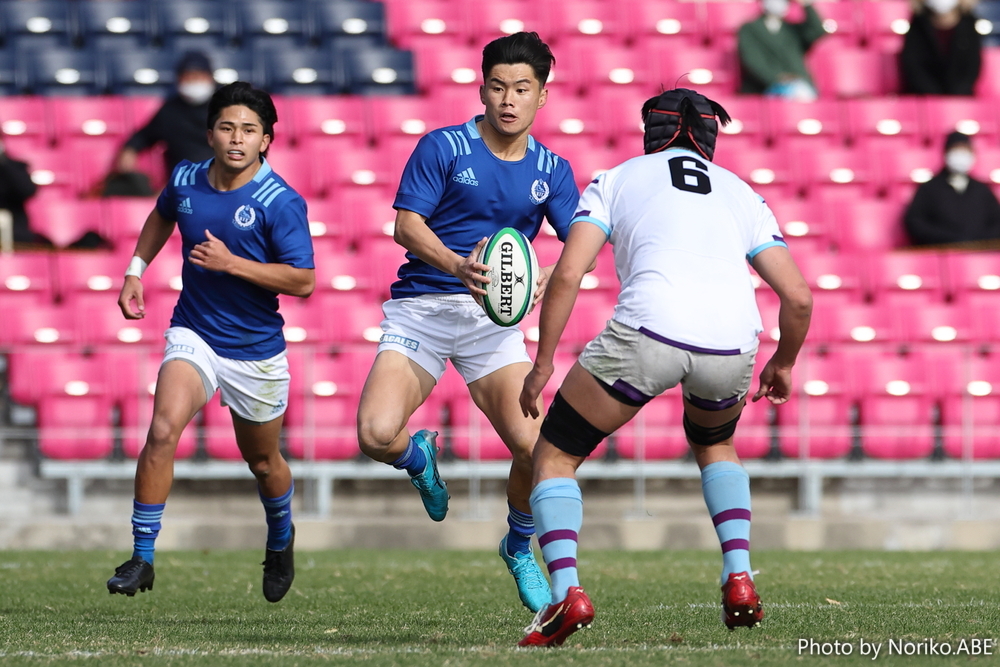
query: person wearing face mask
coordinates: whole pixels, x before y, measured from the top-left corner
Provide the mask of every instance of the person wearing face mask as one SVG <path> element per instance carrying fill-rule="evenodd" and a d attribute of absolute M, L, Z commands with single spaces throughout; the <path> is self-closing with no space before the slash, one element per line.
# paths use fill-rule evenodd
<path fill-rule="evenodd" d="M 816 41 L 825 34 L 821 19 L 810 0 L 799 0 L 805 9 L 805 20 L 795 23 L 785 20 L 789 9 L 789 0 L 761 0 L 762 16 L 741 26 L 738 35 L 738 48 L 741 66 L 741 92 L 748 94 L 765 94 L 778 96 L 797 101 L 812 101 L 816 99 L 816 90 L 804 61 L 804 56 Z"/>
<path fill-rule="evenodd" d="M 910 0 L 915 3 L 909 30 L 905 37 L 900 59 L 901 80 L 904 93 L 931 95 L 972 95 L 981 69 L 981 37 L 974 27 L 978 18 L 971 13 L 973 0 Z"/>
<path fill-rule="evenodd" d="M 166 150 L 164 157 L 166 173 L 171 173 L 176 165 L 183 160 L 200 162 L 213 157 L 212 148 L 206 143 L 204 126 L 206 121 L 209 102 L 216 89 L 212 66 L 207 56 L 200 52 L 193 51 L 183 54 L 177 66 L 177 92 L 166 100 L 153 117 L 126 142 L 116 159 L 115 170 L 118 174 L 127 174 L 135 172 L 137 158 L 139 153 L 161 143 L 165 144 Z"/>
<path fill-rule="evenodd" d="M 919 187 L 905 213 L 904 224 L 912 243 L 916 245 L 934 245 L 975 242 L 1000 239 L 1000 204 L 988 185 L 969 175 L 976 162 L 970 136 L 953 131 L 945 140 L 945 166 L 937 175 Z"/>

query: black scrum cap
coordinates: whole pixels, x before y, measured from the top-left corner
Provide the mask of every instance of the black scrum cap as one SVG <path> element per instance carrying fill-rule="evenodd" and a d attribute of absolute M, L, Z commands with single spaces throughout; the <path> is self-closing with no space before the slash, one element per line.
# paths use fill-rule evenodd
<path fill-rule="evenodd" d="M 730 122 L 730 116 L 719 104 L 690 89 L 678 88 L 666 91 L 646 101 L 642 109 L 642 117 L 645 125 L 644 142 L 644 150 L 646 154 L 658 152 L 668 147 L 680 136 L 686 136 L 703 156 L 710 161 L 713 157 L 720 123 L 724 126 Z"/>

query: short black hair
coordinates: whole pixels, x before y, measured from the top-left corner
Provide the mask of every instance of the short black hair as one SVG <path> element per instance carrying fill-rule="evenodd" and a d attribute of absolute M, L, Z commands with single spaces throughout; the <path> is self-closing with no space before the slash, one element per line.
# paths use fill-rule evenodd
<path fill-rule="evenodd" d="M 484 81 L 488 78 L 490 71 L 497 65 L 527 64 L 531 67 L 542 88 L 546 85 L 552 65 L 556 62 L 549 47 L 542 40 L 536 32 L 519 32 L 492 41 L 485 46 L 483 50 L 482 69 Z"/>
<path fill-rule="evenodd" d="M 212 130 L 223 109 L 232 106 L 245 106 L 258 115 L 263 128 L 263 134 L 271 136 L 271 142 L 274 142 L 274 125 L 278 120 L 276 109 L 270 96 L 267 92 L 254 88 L 249 82 L 237 81 L 220 88 L 216 91 L 209 102 L 207 128 Z M 261 153 L 266 157 L 267 149 Z"/>

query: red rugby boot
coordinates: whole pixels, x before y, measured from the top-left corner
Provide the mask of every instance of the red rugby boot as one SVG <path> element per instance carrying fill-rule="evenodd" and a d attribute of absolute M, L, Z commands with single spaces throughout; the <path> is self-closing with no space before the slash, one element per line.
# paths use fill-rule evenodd
<path fill-rule="evenodd" d="M 589 626 L 594 619 L 594 607 L 582 587 L 575 586 L 569 588 L 566 598 L 558 604 L 551 604 L 544 607 L 537 613 L 530 626 L 525 630 L 526 634 L 517 646 L 561 646 L 567 637 L 578 630 Z"/>
<path fill-rule="evenodd" d="M 728 580 L 722 587 L 722 621 L 731 630 L 738 626 L 753 627 L 758 625 L 764 616 L 763 606 L 754 584 L 748 572 L 730 573 Z"/>

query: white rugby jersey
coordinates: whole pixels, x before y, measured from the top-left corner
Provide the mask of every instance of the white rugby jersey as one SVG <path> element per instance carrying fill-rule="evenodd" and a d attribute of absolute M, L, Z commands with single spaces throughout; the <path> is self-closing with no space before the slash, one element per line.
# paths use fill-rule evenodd
<path fill-rule="evenodd" d="M 775 218 L 763 199 L 736 175 L 686 149 L 668 149 L 662 152 L 633 158 L 600 175 L 585 189 L 571 224 L 584 221 L 603 228 L 613 246 L 617 274 L 622 287 L 612 319 L 671 345 L 698 352 L 735 355 L 753 350 L 762 327 L 748 265 L 761 250 L 778 245 L 786 247 Z"/>

